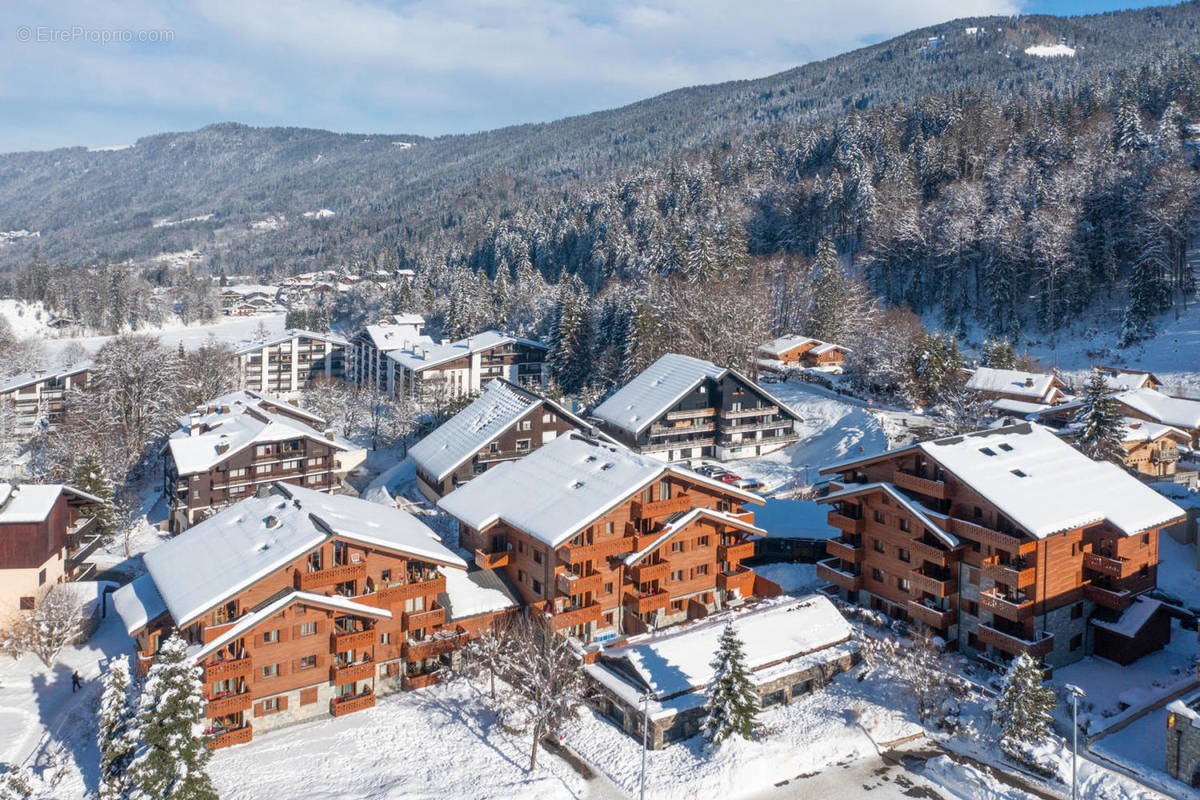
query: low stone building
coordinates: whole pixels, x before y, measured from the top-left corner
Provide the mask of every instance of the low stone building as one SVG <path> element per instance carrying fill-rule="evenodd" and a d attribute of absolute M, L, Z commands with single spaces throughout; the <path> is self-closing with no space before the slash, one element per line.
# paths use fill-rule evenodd
<path fill-rule="evenodd" d="M 596 691 L 601 712 L 625 732 L 640 740 L 643 732 L 643 713 L 649 715 L 648 746 L 654 750 L 698 734 L 704 717 L 705 690 L 712 677 L 711 664 L 726 623 L 730 620 L 742 641 L 747 664 L 762 708 L 790 702 L 821 687 L 858 662 L 858 645 L 852 641 L 852 629 L 827 597 L 816 594 L 801 598 L 770 598 L 735 611 L 718 614 L 692 625 L 635 638 L 590 654 L 585 670 L 589 682 Z"/>
<path fill-rule="evenodd" d="M 1174 701 L 1167 706 L 1166 754 L 1165 765 L 1167 774 L 1180 781 L 1194 787 L 1200 787 L 1200 692 L 1196 692 Z"/>

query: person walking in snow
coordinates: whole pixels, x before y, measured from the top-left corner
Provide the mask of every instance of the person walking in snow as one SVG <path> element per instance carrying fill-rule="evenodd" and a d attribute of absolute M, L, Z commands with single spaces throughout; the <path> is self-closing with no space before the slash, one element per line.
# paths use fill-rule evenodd
<path fill-rule="evenodd" d="M 82 680 L 77 670 L 75 670 L 72 675 L 72 692 L 74 693 L 82 687 Z"/>

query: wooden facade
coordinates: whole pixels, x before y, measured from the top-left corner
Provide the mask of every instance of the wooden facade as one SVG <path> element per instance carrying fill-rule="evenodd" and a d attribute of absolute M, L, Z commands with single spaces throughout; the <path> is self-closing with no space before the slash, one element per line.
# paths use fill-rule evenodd
<path fill-rule="evenodd" d="M 39 594 L 55 583 L 89 578 L 95 567 L 86 559 L 99 547 L 100 541 L 97 520 L 88 513 L 100 501 L 68 486 L 27 485 L 14 487 L 0 483 L 0 612 L 9 617 L 20 611 L 34 609 Z M 23 495 L 38 494 L 39 514 L 7 514 L 6 510 L 24 503 Z"/>

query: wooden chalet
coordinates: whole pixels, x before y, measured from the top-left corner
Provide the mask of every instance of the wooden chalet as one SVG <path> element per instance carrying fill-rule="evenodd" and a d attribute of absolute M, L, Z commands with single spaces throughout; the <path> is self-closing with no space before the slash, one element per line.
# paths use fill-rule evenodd
<path fill-rule="evenodd" d="M 977 367 L 967 380 L 965 387 L 988 399 L 1038 405 L 1056 405 L 1067 399 L 1064 384 L 1056 375 L 986 367 Z"/>
<path fill-rule="evenodd" d="M 824 368 L 839 368 L 844 366 L 845 356 L 851 352 L 844 346 L 798 335 L 788 335 L 760 344 L 757 352 L 763 366 L 772 369 L 801 367 Z"/>

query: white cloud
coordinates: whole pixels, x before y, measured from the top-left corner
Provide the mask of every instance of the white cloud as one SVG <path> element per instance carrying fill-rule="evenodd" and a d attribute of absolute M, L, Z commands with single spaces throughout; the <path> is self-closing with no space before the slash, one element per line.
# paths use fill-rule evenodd
<path fill-rule="evenodd" d="M 0 108 L 9 123 L 0 135 L 0 148 L 7 149 L 130 139 L 154 131 L 130 127 L 158 119 L 167 130 L 188 127 L 197 119 L 237 119 L 258 124 L 304 124 L 336 129 L 437 134 L 549 119 L 630 102 L 681 86 L 762 76 L 857 47 L 867 41 L 956 17 L 1015 13 L 1018 0 L 856 0 L 828 3 L 757 0 L 650 0 L 606 2 L 555 0 L 422 0 L 389 4 L 349 0 L 302 0 L 286 4 L 256 0 L 221 0 L 168 6 L 144 0 L 98 3 L 79 1 L 9 16 L 0 35 Z M 174 41 L 156 44 L 14 43 L 13 32 L 21 25 L 174 31 Z M 55 107 L 75 119 L 92 119 L 92 130 L 56 131 L 43 118 Z"/>

